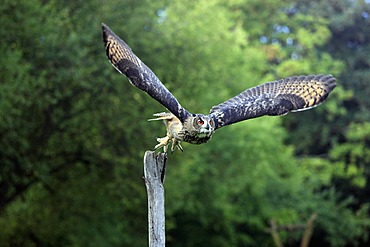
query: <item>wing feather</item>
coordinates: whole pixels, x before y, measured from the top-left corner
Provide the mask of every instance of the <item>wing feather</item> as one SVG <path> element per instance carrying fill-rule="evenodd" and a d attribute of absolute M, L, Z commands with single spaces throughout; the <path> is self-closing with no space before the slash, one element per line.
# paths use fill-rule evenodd
<path fill-rule="evenodd" d="M 171 93 L 161 82 L 155 74 L 134 54 L 129 46 L 122 40 L 106 25 L 102 23 L 103 35 L 103 39 L 107 56 L 112 65 L 121 73 L 125 75 L 133 85 L 144 91 L 168 109 L 172 113 L 183 122 L 190 114 L 186 109 L 182 107 L 175 97 Z"/>
<path fill-rule="evenodd" d="M 268 82 L 258 86 L 248 89 L 236 96 L 214 107 L 210 111 L 210 116 L 215 120 L 216 128 L 218 128 L 241 121 L 266 115 L 272 116 L 283 115 L 292 112 L 306 110 L 317 106 L 324 102 L 328 95 L 335 87 L 335 78 L 331 75 L 310 75 L 308 76 L 294 76 L 272 82 Z"/>

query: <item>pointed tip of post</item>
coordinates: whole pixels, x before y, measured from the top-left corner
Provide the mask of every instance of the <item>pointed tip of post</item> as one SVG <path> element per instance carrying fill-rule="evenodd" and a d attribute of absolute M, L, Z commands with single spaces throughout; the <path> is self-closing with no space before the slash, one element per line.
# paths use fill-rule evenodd
<path fill-rule="evenodd" d="M 151 177 L 155 177 L 160 180 L 162 184 L 164 183 L 166 167 L 167 158 L 167 153 L 157 153 L 154 151 L 147 150 L 145 153 L 144 158 L 144 178 L 148 178 L 150 173 L 154 175 Z"/>
<path fill-rule="evenodd" d="M 167 160 L 167 153 L 165 152 L 160 152 L 156 153 L 156 150 L 148 150 L 145 152 L 144 159 L 145 161 L 146 157 L 150 156 L 154 158 L 155 157 L 161 158 L 163 160 Z"/>

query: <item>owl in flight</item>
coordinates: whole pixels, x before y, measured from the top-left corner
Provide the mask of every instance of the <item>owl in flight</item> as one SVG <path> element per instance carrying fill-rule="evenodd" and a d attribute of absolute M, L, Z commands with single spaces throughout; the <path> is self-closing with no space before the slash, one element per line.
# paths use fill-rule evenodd
<path fill-rule="evenodd" d="M 200 144 L 205 143 L 210 140 L 216 129 L 241 121 L 266 115 L 271 116 L 285 115 L 290 112 L 306 110 L 317 106 L 324 102 L 328 95 L 335 87 L 335 78 L 331 75 L 322 75 L 294 76 L 283 79 L 265 83 L 261 85 L 245 90 L 238 95 L 218 105 L 211 107 L 209 115 L 189 113 L 160 81 L 150 68 L 145 65 L 132 51 L 130 47 L 122 40 L 106 25 L 102 23 L 103 35 L 103 39 L 107 56 L 112 65 L 121 73 L 125 75 L 133 85 L 144 91 L 164 106 L 169 112 L 158 113 L 154 115 L 156 119 L 149 120 L 163 120 L 166 126 L 167 134 L 164 138 L 157 138 L 158 143 L 155 147 L 155 149 L 162 147 L 166 153 L 168 145 L 172 140 L 171 152 L 176 148 L 183 150 L 180 143 L 183 141 L 194 144 Z"/>

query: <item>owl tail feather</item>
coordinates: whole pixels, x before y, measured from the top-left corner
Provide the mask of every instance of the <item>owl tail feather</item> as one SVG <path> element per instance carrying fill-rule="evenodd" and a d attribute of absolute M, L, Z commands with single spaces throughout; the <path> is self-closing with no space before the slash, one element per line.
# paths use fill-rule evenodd
<path fill-rule="evenodd" d="M 148 119 L 148 121 L 166 120 L 170 120 L 174 118 L 174 115 L 172 113 L 163 112 L 159 113 L 156 113 L 152 115 L 158 118 Z"/>

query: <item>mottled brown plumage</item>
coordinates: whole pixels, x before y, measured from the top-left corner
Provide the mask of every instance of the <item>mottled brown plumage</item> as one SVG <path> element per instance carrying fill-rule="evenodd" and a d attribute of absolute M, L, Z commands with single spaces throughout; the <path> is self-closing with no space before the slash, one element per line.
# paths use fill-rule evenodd
<path fill-rule="evenodd" d="M 212 107 L 208 115 L 198 114 L 191 114 L 186 110 L 160 81 L 157 77 L 132 51 L 128 45 L 115 34 L 104 24 L 102 24 L 103 32 L 103 38 L 108 59 L 118 71 L 128 77 L 129 81 L 135 86 L 147 93 L 168 109 L 172 113 L 163 113 L 153 114 L 158 118 L 150 120 L 163 120 L 166 126 L 167 134 L 165 138 L 157 138 L 159 143 L 155 148 L 163 147 L 166 152 L 168 144 L 172 141 L 172 151 L 176 147 L 182 150 L 180 143 L 183 141 L 195 144 L 200 144 L 209 141 L 216 129 L 241 121 L 266 115 L 273 116 L 284 115 L 290 112 L 306 110 L 317 106 L 324 102 L 328 95 L 335 87 L 335 78 L 331 75 L 322 75 L 294 76 L 260 85 L 246 90 L 234 97 L 216 106 Z"/>

